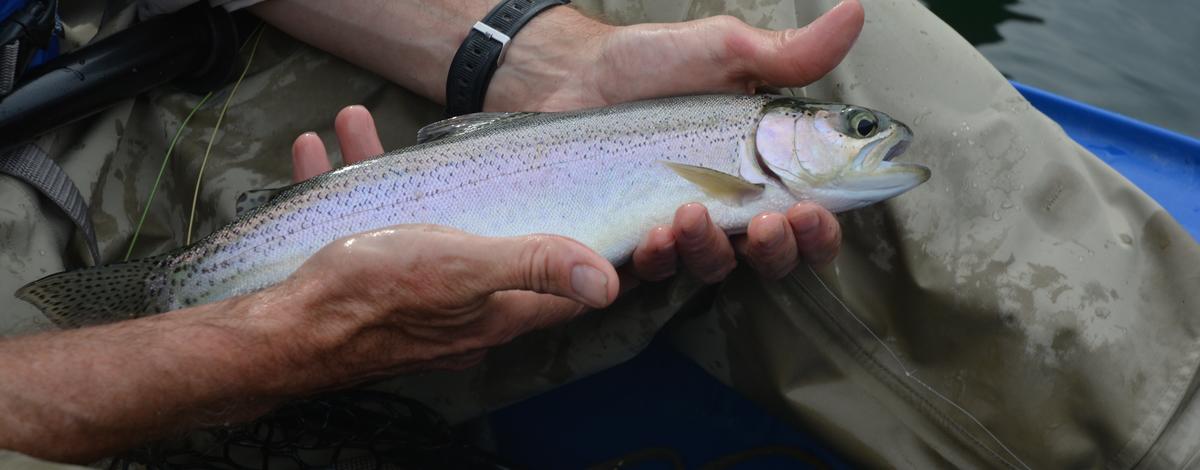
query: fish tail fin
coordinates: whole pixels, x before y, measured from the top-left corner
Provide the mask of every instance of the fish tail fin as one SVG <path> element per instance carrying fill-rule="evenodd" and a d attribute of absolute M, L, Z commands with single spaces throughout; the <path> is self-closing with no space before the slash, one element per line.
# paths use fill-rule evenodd
<path fill-rule="evenodd" d="M 167 282 L 169 271 L 167 254 L 153 257 L 54 274 L 28 284 L 15 291 L 16 297 L 37 307 L 52 321 L 60 327 L 69 328 L 108 323 L 164 311 L 168 305 L 169 295 Z"/>

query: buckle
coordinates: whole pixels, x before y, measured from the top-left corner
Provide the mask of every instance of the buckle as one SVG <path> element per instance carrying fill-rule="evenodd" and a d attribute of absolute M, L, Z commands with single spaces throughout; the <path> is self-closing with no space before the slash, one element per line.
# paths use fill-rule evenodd
<path fill-rule="evenodd" d="M 472 29 L 481 33 L 488 38 L 498 42 L 501 46 L 501 50 L 496 62 L 497 67 L 502 64 L 506 55 L 508 44 L 511 39 L 509 36 L 495 29 L 483 22 L 476 22 Z"/>

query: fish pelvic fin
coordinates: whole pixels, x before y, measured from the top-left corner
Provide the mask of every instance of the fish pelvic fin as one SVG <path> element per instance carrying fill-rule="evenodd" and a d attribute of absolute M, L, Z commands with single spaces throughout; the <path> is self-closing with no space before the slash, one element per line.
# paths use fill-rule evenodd
<path fill-rule="evenodd" d="M 753 183 L 739 177 L 703 167 L 667 161 L 660 161 L 665 165 L 683 178 L 696 185 L 708 195 L 714 198 L 733 205 L 741 205 L 746 199 L 756 197 L 765 190 L 765 185 Z"/>
<path fill-rule="evenodd" d="M 72 328 L 109 323 L 165 311 L 169 306 L 169 295 L 167 283 L 169 255 L 159 256 L 54 274 L 28 284 L 17 290 L 14 296 L 39 308 L 52 322 L 63 328 Z"/>

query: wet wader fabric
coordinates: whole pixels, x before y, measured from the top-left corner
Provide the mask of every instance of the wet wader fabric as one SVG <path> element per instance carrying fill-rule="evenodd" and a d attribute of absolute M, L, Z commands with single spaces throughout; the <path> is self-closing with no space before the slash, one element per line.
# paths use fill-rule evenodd
<path fill-rule="evenodd" d="M 375 386 L 416 398 L 459 421 L 621 362 L 635 354 L 659 331 L 714 375 L 784 418 L 823 437 L 837 450 L 872 467 L 1173 468 L 1196 463 L 1200 416 L 1195 375 L 1200 358 L 1200 248 L 1161 208 L 1111 169 L 1068 139 L 1056 125 L 1030 107 L 971 46 L 914 0 L 864 1 L 868 21 L 859 42 L 834 73 L 802 91 L 808 96 L 845 101 L 882 110 L 912 126 L 917 138 L 903 159 L 932 166 L 933 180 L 889 203 L 840 216 L 847 241 L 836 263 L 815 276 L 803 268 L 782 282 L 763 282 L 743 268 L 717 288 L 702 288 L 686 279 L 640 288 L 613 307 L 495 349 L 481 367 L 461 372 L 398 378 Z M 332 117 L 344 105 L 363 103 L 376 114 L 385 149 L 412 144 L 417 128 L 440 117 L 441 107 L 268 29 L 249 77 L 235 98 L 204 176 L 197 233 L 205 234 L 231 219 L 237 195 L 248 189 L 280 185 L 289 176 L 289 144 L 300 132 L 315 129 L 332 145 Z M 105 261 L 121 258 L 171 134 L 199 98 L 163 89 L 111 110 L 82 127 L 56 135 L 50 150 L 89 197 Z M 0 288 L 5 292 L 86 258 L 66 223 L 21 185 L 0 178 Z M 778 29 L 803 25 L 833 5 L 832 1 L 576 2 L 617 22 L 676 21 L 728 13 L 759 27 Z M 134 255 L 159 253 L 182 242 L 194 178 L 217 112 L 212 105 L 199 112 L 177 147 Z M 48 327 L 31 307 L 11 301 L 0 323 L 0 333 L 9 335 Z"/>

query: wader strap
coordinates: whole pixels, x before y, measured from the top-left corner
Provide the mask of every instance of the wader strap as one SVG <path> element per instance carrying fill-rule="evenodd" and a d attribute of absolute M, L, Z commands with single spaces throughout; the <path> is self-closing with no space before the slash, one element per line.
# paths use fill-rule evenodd
<path fill-rule="evenodd" d="M 16 41 L 0 46 L 0 97 L 7 95 L 13 90 L 16 80 L 20 49 L 20 41 Z"/>
<path fill-rule="evenodd" d="M 50 158 L 47 153 L 35 144 L 30 143 L 15 147 L 0 155 L 0 173 L 8 174 L 29 184 L 60 208 L 71 220 L 80 231 L 87 243 L 94 264 L 100 264 L 99 252 L 94 229 L 87 205 L 78 189 L 61 167 Z"/>

